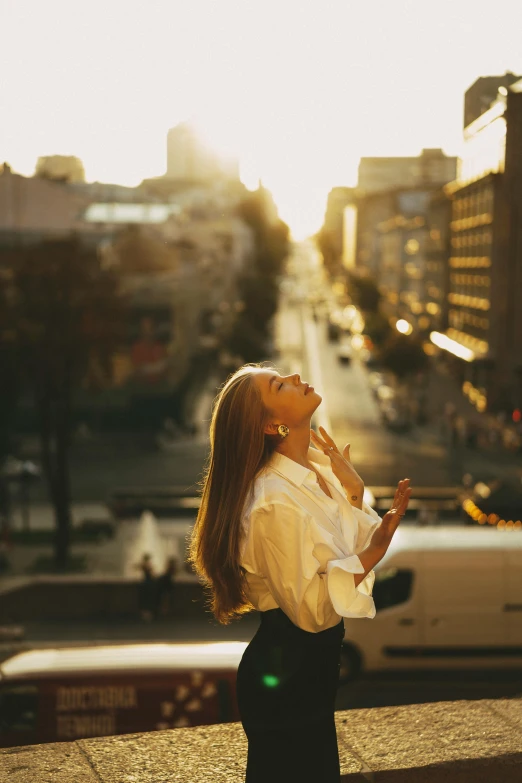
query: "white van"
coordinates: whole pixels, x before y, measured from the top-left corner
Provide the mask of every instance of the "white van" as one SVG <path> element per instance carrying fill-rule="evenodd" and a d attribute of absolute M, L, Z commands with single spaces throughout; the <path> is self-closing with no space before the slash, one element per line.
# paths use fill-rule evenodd
<path fill-rule="evenodd" d="M 345 619 L 345 637 L 341 660 L 341 682 L 353 679 L 361 671 L 469 668 L 522 668 L 522 531 L 500 531 L 495 528 L 444 526 L 414 528 L 404 526 L 397 531 L 385 557 L 375 569 L 376 579 L 373 592 L 377 613 L 374 619 Z"/>

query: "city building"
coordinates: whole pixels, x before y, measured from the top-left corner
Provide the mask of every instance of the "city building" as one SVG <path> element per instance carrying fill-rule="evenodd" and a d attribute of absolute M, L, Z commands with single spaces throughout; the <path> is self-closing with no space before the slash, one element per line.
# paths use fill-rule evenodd
<path fill-rule="evenodd" d="M 448 314 L 448 327 L 444 333 L 434 332 L 432 338 L 434 343 L 447 351 L 457 376 L 461 382 L 464 391 L 479 410 L 503 411 L 508 414 L 522 405 L 522 319 L 520 304 L 522 300 L 522 162 L 519 155 L 522 144 L 522 78 L 507 88 L 501 87 L 493 104 L 470 123 L 464 130 L 464 149 L 456 181 L 447 185 L 445 191 L 451 202 Z"/>
<path fill-rule="evenodd" d="M 202 139 L 193 124 L 189 122 L 183 122 L 169 130 L 167 136 L 167 169 L 165 177 L 174 180 L 186 182 L 204 181 L 223 178 L 228 179 L 239 179 L 239 162 L 237 158 L 220 154 L 211 149 Z"/>
<path fill-rule="evenodd" d="M 4 239 L 9 242 L 11 237 L 16 237 L 19 242 L 32 240 L 47 236 L 62 236 L 74 231 L 83 231 L 85 225 L 81 215 L 91 200 L 87 195 L 71 190 L 65 185 L 38 177 L 27 177 L 14 173 L 8 164 L 4 164 L 0 171 L 0 243 Z"/>
<path fill-rule="evenodd" d="M 451 201 L 443 189 L 439 189 L 432 193 L 429 204 L 427 218 L 426 254 L 424 292 L 424 309 L 429 322 L 428 329 L 442 332 L 447 328 L 448 322 L 449 263 L 450 247 Z"/>
<path fill-rule="evenodd" d="M 333 250 L 338 258 L 342 258 L 344 243 L 344 213 L 346 206 L 353 205 L 355 192 L 354 188 L 346 187 L 335 187 L 330 190 L 328 195 L 324 221 L 323 226 L 323 230 L 328 233 L 331 241 Z"/>
<path fill-rule="evenodd" d="M 371 194 L 358 200 L 356 261 L 358 267 L 370 273 L 376 280 L 383 296 L 382 310 L 391 318 L 406 320 L 412 328 L 423 332 L 427 337 L 431 331 L 445 329 L 447 322 L 449 231 L 451 202 L 444 190 L 440 188 L 397 189 Z"/>
<path fill-rule="evenodd" d="M 383 297 L 383 311 L 390 317 L 403 319 L 419 330 L 427 330 L 430 321 L 425 314 L 425 278 L 427 261 L 426 257 L 428 233 L 427 217 L 431 191 L 419 190 L 415 191 L 397 191 L 393 200 L 393 214 L 377 224 L 376 239 L 377 271 L 376 278 Z"/>
<path fill-rule="evenodd" d="M 497 99 L 499 89 L 505 90 L 517 81 L 522 78 L 508 71 L 504 75 L 498 76 L 484 76 L 480 77 L 466 90 L 464 98 L 464 128 L 467 128 L 475 120 L 488 110 Z"/>
<path fill-rule="evenodd" d="M 238 280 L 251 263 L 254 252 L 254 238 L 251 230 L 237 214 L 237 207 L 246 190 L 236 183 L 216 182 L 178 189 L 166 202 L 142 188 L 128 189 L 101 183 L 59 183 L 36 177 L 27 178 L 13 173 L 7 164 L 0 171 L 0 277 L 9 279 L 20 248 L 50 238 L 65 238 L 74 233 L 97 250 L 105 266 L 116 269 L 126 305 L 126 329 L 110 363 L 102 368 L 94 359 L 87 370 L 82 389 L 77 391 L 75 416 L 95 426 L 138 426 L 144 415 L 159 424 L 176 406 L 176 396 L 196 371 L 194 366 L 209 364 L 209 352 L 218 352 L 243 303 L 239 301 Z M 272 204 L 266 191 L 267 210 Z"/>
<path fill-rule="evenodd" d="M 420 156 L 412 157 L 362 157 L 359 164 L 357 190 L 361 196 L 390 189 L 403 188 L 433 187 L 440 186 L 455 179 L 457 158 L 445 155 L 441 149 L 423 149 Z"/>

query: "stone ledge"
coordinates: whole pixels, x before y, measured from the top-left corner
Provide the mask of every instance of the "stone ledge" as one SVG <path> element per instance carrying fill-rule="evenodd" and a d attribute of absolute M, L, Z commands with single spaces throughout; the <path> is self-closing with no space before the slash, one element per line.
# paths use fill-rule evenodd
<path fill-rule="evenodd" d="M 481 783 L 519 783 L 522 779 L 522 699 L 447 702 L 336 712 L 342 780 L 357 783 Z M 244 783 L 247 743 L 240 723 L 234 723 L 120 736 L 79 740 L 74 742 L 0 749 L 0 780 L 14 783 L 211 783 Z"/>

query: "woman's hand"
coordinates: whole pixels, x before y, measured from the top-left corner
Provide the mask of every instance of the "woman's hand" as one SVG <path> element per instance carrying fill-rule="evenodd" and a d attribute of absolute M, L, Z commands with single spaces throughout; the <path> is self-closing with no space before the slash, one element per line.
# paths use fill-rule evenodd
<path fill-rule="evenodd" d="M 354 575 L 355 586 L 359 585 L 373 568 L 380 562 L 386 553 L 399 523 L 407 508 L 411 492 L 409 485 L 409 479 L 403 479 L 397 486 L 392 507 L 384 516 L 380 524 L 376 527 L 369 544 L 358 556 L 365 572 Z"/>
<path fill-rule="evenodd" d="M 349 499 L 351 503 L 361 509 L 364 490 L 364 483 L 352 464 L 350 460 L 350 444 L 346 445 L 341 453 L 333 440 L 323 428 L 319 427 L 321 437 L 311 429 L 311 442 L 325 454 L 330 458 L 332 470 L 346 491 Z"/>
<path fill-rule="evenodd" d="M 392 507 L 383 517 L 381 522 L 374 532 L 368 548 L 376 552 L 379 556 L 379 561 L 385 555 L 395 532 L 399 524 L 407 509 L 411 494 L 410 481 L 408 478 L 400 481 L 394 496 Z"/>

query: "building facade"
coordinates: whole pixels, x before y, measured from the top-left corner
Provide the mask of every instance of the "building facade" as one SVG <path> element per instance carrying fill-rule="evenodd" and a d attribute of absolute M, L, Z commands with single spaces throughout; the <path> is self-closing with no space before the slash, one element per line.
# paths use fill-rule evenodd
<path fill-rule="evenodd" d="M 504 75 L 479 77 L 466 91 L 464 97 L 464 120 L 463 125 L 465 129 L 492 106 L 497 99 L 499 89 L 506 90 L 513 84 L 522 78 L 508 71 Z"/>
<path fill-rule="evenodd" d="M 344 211 L 347 206 L 353 204 L 355 192 L 354 188 L 346 187 L 336 187 L 331 189 L 328 195 L 324 221 L 323 226 L 323 230 L 329 234 L 335 252 L 337 257 L 341 258 L 343 254 L 344 240 Z"/>
<path fill-rule="evenodd" d="M 449 260 L 450 254 L 450 236 L 451 202 L 444 190 L 440 189 L 434 192 L 430 199 L 427 220 L 425 279 L 425 312 L 429 322 L 429 330 L 444 331 L 448 325 Z"/>
<path fill-rule="evenodd" d="M 406 189 L 411 188 L 440 186 L 453 180 L 456 174 L 457 158 L 446 156 L 441 149 L 423 149 L 420 156 L 412 157 L 365 157 L 361 158 L 358 171 L 357 191 L 362 195 L 398 188 Z"/>
<path fill-rule="evenodd" d="M 496 102 L 464 129 L 464 151 L 457 181 L 446 186 L 446 192 L 451 201 L 448 313 L 448 327 L 443 336 L 435 335 L 433 340 L 459 359 L 453 362 L 464 391 L 479 410 L 503 411 L 508 413 L 522 404 L 521 373 L 522 369 L 521 326 L 518 303 L 522 294 L 522 229 L 520 223 L 522 204 L 522 164 L 520 157 L 522 134 L 522 79 L 498 95 Z"/>
<path fill-rule="evenodd" d="M 186 182 L 206 181 L 214 179 L 239 179 L 239 162 L 237 158 L 221 155 L 212 150 L 203 142 L 194 126 L 188 122 L 184 122 L 169 130 L 167 136 L 167 165 L 166 178 Z"/>

